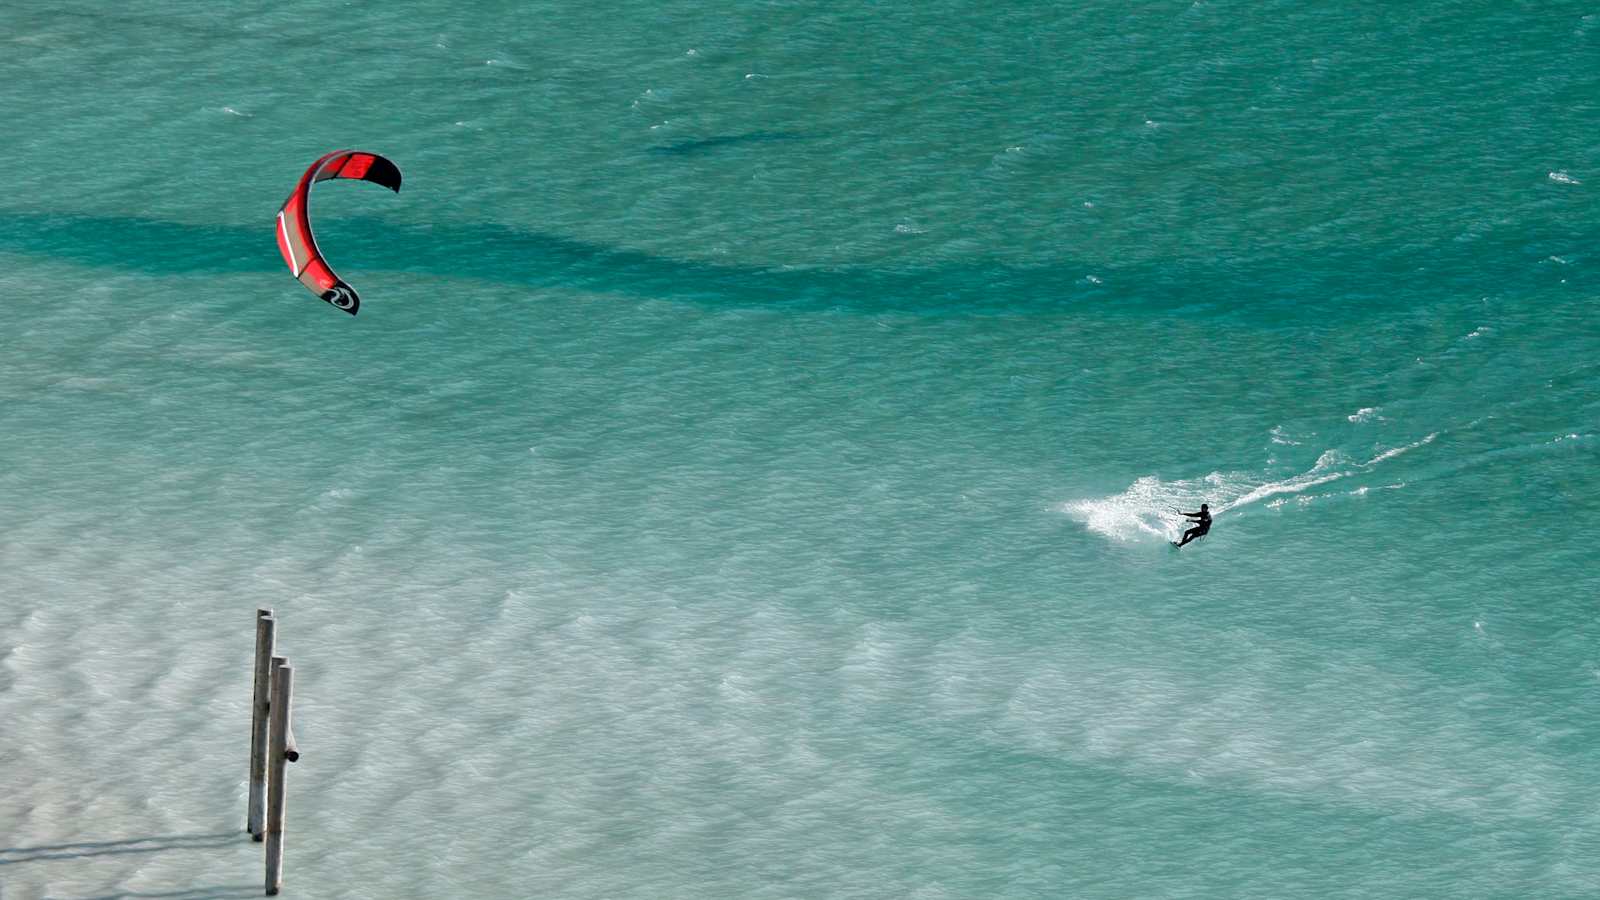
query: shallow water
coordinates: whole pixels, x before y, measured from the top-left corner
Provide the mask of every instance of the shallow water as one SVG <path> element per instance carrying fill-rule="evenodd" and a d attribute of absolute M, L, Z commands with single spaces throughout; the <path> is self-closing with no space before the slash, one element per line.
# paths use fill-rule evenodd
<path fill-rule="evenodd" d="M 890 11 L 790 5 L 525 8 L 503 4 L 153 4 L 128 13 L 31 2 L 0 9 L 0 175 L 0 723 L 0 897 L 255 897 L 260 851 L 243 836 L 253 610 L 272 606 L 298 678 L 285 897 L 1580 897 L 1596 893 L 1597 588 L 1583 539 L 1600 525 L 1600 328 L 1594 321 L 1600 20 L 1585 9 L 1450 2 L 1427 10 L 1154 3 L 1002 12 L 950 3 Z M 399 196 L 363 184 L 322 184 L 315 209 L 322 249 L 365 299 L 358 319 L 329 310 L 283 273 L 271 218 L 305 164 L 337 145 L 385 152 L 406 172 Z M 1213 534 L 1178 552 L 1174 507 L 1215 509 Z"/>

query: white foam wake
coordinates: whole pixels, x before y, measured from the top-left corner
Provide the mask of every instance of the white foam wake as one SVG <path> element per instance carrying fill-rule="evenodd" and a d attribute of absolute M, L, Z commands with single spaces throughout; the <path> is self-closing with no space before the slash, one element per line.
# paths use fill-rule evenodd
<path fill-rule="evenodd" d="M 1309 470 L 1286 478 L 1275 479 L 1260 473 L 1236 472 L 1214 472 L 1201 479 L 1164 481 L 1154 475 L 1139 478 L 1127 490 L 1113 496 L 1065 502 L 1058 509 L 1084 524 L 1088 530 L 1121 542 L 1176 538 L 1186 523 L 1177 509 L 1195 510 L 1201 502 L 1209 503 L 1215 516 L 1280 495 L 1298 494 L 1316 486 L 1368 472 L 1381 463 L 1432 442 L 1439 436 L 1436 431 L 1410 444 L 1381 450 L 1365 462 L 1358 462 L 1336 448 L 1324 451 Z M 1282 499 L 1268 506 L 1281 505 Z"/>
<path fill-rule="evenodd" d="M 1411 444 L 1385 450 L 1379 453 L 1364 465 L 1370 467 L 1384 460 L 1395 457 L 1429 443 L 1438 437 L 1439 432 L 1434 432 Z"/>

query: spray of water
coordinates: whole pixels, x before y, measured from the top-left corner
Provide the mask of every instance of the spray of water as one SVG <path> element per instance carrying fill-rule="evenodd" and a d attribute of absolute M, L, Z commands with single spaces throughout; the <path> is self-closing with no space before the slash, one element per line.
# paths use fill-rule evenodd
<path fill-rule="evenodd" d="M 1204 501 L 1216 516 L 1281 495 L 1301 494 L 1311 488 L 1351 476 L 1371 473 L 1379 464 L 1434 441 L 1438 435 L 1436 431 L 1412 443 L 1379 451 L 1364 463 L 1337 449 L 1325 450 L 1308 470 L 1288 477 L 1275 478 L 1264 472 L 1213 472 L 1201 478 L 1166 481 L 1152 475 L 1139 478 L 1126 490 L 1113 496 L 1070 501 L 1061 505 L 1060 510 L 1083 524 L 1090 531 L 1123 543 L 1154 539 L 1173 540 L 1181 533 L 1185 521 L 1177 510 L 1194 510 Z"/>

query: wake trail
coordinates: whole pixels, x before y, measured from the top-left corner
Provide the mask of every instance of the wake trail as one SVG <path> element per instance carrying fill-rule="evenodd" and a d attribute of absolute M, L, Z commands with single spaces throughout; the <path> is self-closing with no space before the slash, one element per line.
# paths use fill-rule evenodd
<path fill-rule="evenodd" d="M 1310 469 L 1287 477 L 1273 478 L 1270 474 L 1246 472 L 1213 472 L 1201 478 L 1165 481 L 1154 475 L 1141 477 L 1119 495 L 1064 502 L 1058 509 L 1086 526 L 1087 530 L 1121 542 L 1141 541 L 1153 537 L 1171 541 L 1182 531 L 1185 521 L 1174 509 L 1196 510 L 1201 502 L 1210 504 L 1214 517 L 1277 497 L 1269 506 L 1279 506 L 1288 495 L 1300 494 L 1312 488 L 1354 476 L 1371 474 L 1381 464 L 1433 442 L 1441 432 L 1435 431 L 1411 443 L 1379 451 L 1363 462 L 1336 448 L 1323 451 Z"/>

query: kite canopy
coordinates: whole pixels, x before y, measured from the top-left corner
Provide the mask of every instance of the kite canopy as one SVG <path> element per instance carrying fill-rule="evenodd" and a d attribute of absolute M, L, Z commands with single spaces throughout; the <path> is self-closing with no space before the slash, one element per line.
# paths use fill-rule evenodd
<path fill-rule="evenodd" d="M 335 179 L 353 179 L 373 182 L 398 193 L 401 186 L 402 174 L 393 162 L 378 154 L 352 150 L 340 150 L 323 155 L 306 170 L 295 190 L 284 203 L 277 216 L 277 237 L 279 248 L 292 273 L 304 286 L 335 307 L 354 315 L 358 312 L 360 300 L 354 289 L 330 270 L 313 237 L 309 217 L 309 194 L 313 183 Z"/>

